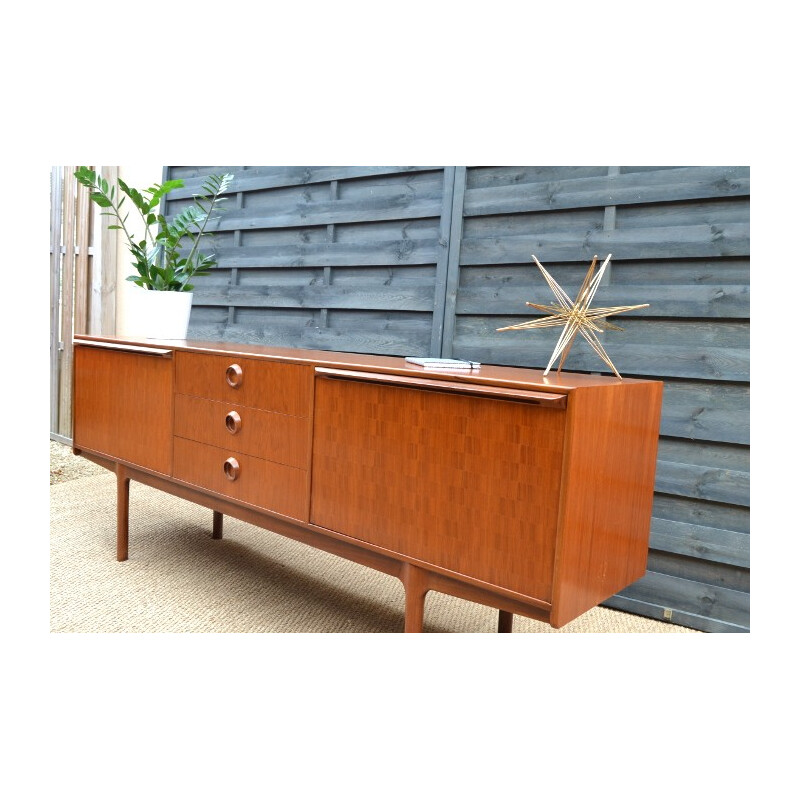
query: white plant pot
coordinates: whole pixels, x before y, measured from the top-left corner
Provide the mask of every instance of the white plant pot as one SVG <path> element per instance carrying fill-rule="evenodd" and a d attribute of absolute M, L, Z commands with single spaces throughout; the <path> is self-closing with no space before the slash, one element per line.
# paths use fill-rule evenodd
<path fill-rule="evenodd" d="M 181 340 L 186 338 L 190 316 L 193 292 L 152 291 L 136 287 L 127 294 L 127 322 L 124 335 L 137 338 Z"/>

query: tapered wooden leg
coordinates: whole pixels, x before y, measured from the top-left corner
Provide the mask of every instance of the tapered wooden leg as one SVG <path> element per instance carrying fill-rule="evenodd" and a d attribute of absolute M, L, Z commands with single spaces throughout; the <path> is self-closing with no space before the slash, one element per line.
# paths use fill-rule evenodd
<path fill-rule="evenodd" d="M 213 518 L 212 539 L 223 539 L 223 514 L 217 511 L 213 511 Z"/>
<path fill-rule="evenodd" d="M 125 475 L 124 468 L 118 465 L 116 470 L 117 480 L 117 561 L 124 561 L 128 559 L 129 532 L 129 509 L 130 479 Z"/>
<path fill-rule="evenodd" d="M 498 633 L 511 633 L 513 630 L 513 613 L 502 610 L 499 610 L 498 623 Z"/>
<path fill-rule="evenodd" d="M 422 633 L 424 629 L 424 607 L 425 599 L 428 589 L 424 570 L 409 564 L 403 564 L 400 576 L 405 588 L 405 633 Z"/>

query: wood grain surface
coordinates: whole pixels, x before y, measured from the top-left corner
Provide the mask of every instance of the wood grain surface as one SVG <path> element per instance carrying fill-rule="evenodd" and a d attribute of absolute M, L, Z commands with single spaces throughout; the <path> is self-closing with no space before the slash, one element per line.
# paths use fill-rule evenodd
<path fill-rule="evenodd" d="M 571 396 L 568 410 L 564 483 L 562 491 L 552 616 L 551 625 L 560 626 L 644 576 L 647 562 L 662 389 L 661 384 L 654 382 L 630 386 L 609 387 L 597 391 L 589 389 Z"/>
<path fill-rule="evenodd" d="M 124 351 L 110 351 L 96 347 L 82 346 L 76 342 L 74 384 L 74 446 L 78 449 L 84 448 L 169 475 L 172 466 L 173 359 Z"/>
<path fill-rule="evenodd" d="M 183 438 L 250 455 L 301 469 L 309 469 L 308 439 L 310 434 L 311 421 L 309 417 L 299 417 L 228 403 L 180 394 L 175 395 L 175 435 Z M 226 425 L 226 417 L 232 412 L 236 412 L 241 422 L 239 430 L 233 434 Z"/>
<path fill-rule="evenodd" d="M 195 396 L 297 416 L 310 416 L 311 383 L 313 370 L 309 367 L 272 361 L 196 353 L 181 352 L 176 353 L 176 388 L 179 393 Z M 233 366 L 239 366 L 243 372 L 241 384 L 237 389 L 230 386 L 226 379 L 226 371 Z"/>
<path fill-rule="evenodd" d="M 175 437 L 174 442 L 174 477 L 191 484 L 261 508 L 279 514 L 301 520 L 308 520 L 307 471 L 268 461 L 228 449 L 218 448 Z M 237 479 L 232 481 L 226 477 L 223 467 L 228 458 L 235 458 L 240 467 Z"/>
<path fill-rule="evenodd" d="M 311 522 L 475 578 L 547 601 L 550 597 L 563 451 L 565 411 L 506 401 L 441 394 L 428 391 L 319 377 L 316 382 Z"/>

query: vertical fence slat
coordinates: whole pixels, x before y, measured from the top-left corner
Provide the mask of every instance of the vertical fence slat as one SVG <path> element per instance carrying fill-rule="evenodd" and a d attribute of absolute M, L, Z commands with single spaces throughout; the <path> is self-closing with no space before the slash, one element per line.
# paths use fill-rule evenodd
<path fill-rule="evenodd" d="M 90 335 L 102 335 L 102 307 L 103 303 L 102 286 L 103 255 L 102 248 L 102 229 L 93 213 L 93 207 L 90 201 L 87 211 L 89 233 L 88 288 L 88 308 L 87 331 Z"/>
<path fill-rule="evenodd" d="M 446 357 L 452 357 L 455 332 L 455 313 L 459 282 L 460 260 L 464 210 L 464 202 L 466 187 L 466 166 L 459 166 L 455 168 L 453 191 L 452 213 L 449 240 L 448 253 L 447 283 L 444 301 L 443 337 L 441 356 Z"/>
<path fill-rule="evenodd" d="M 100 308 L 99 312 L 100 322 L 99 334 L 106 336 L 113 336 L 116 332 L 116 306 L 117 266 L 116 231 L 109 230 L 109 226 L 114 224 L 114 218 L 105 215 L 99 216 L 100 224 Z M 118 166 L 105 166 L 101 168 L 102 177 L 111 185 L 116 185 L 118 174 Z"/>
<path fill-rule="evenodd" d="M 73 332 L 81 334 L 88 333 L 89 327 L 90 273 L 89 250 L 90 235 L 89 192 L 88 188 L 81 185 L 76 185 L 76 204 L 75 243 L 74 247 L 75 257 L 74 267 L 75 271 L 75 286 Z"/>
<path fill-rule="evenodd" d="M 336 241 L 336 224 L 328 224 L 326 227 L 326 241 L 332 244 Z M 330 183 L 330 199 L 332 202 L 337 200 L 339 196 L 339 180 L 332 180 Z M 323 308 L 319 310 L 318 323 L 320 327 L 328 327 L 328 308 Z M 330 286 L 332 282 L 333 275 L 331 266 L 325 266 L 323 269 L 323 285 Z"/>
<path fill-rule="evenodd" d="M 614 205 L 604 207 L 603 231 L 613 231 L 616 227 L 617 207 Z M 601 284 L 604 285 L 611 283 L 612 277 L 612 270 L 614 270 L 613 262 L 610 262 L 601 280 Z M 619 176 L 620 172 L 620 166 L 608 166 L 608 173 L 609 177 Z"/>
<path fill-rule="evenodd" d="M 51 171 L 50 268 L 50 433 L 58 433 L 59 400 L 60 326 L 60 290 L 63 183 L 63 168 L 52 166 Z"/>
<path fill-rule="evenodd" d="M 237 285 L 239 280 L 239 272 L 237 268 L 233 267 L 230 275 L 229 286 L 231 289 Z M 235 206 L 238 210 L 244 208 L 244 192 L 237 192 L 235 196 Z M 235 247 L 242 247 L 242 231 L 239 229 L 234 232 L 233 239 L 233 243 Z M 236 311 L 234 303 L 228 306 L 228 324 L 234 324 Z M 240 174 L 247 167 L 241 166 L 235 169 L 234 174 Z"/>
<path fill-rule="evenodd" d="M 76 206 L 75 191 L 77 182 L 74 176 L 75 167 L 68 166 L 64 168 L 63 196 L 64 200 L 63 246 L 61 278 L 61 336 L 62 348 L 59 369 L 59 408 L 58 433 L 67 438 L 71 437 L 72 429 L 71 412 L 72 408 L 71 385 L 73 346 L 72 336 L 73 332 Z"/>
<path fill-rule="evenodd" d="M 431 342 L 429 355 L 433 357 L 441 357 L 443 348 L 445 296 L 446 298 L 450 250 L 453 245 L 451 234 L 453 211 L 455 168 L 451 166 L 446 166 L 443 173 L 442 211 L 440 221 L 440 244 L 444 245 L 438 259 L 435 280 L 435 289 L 433 309 Z"/>

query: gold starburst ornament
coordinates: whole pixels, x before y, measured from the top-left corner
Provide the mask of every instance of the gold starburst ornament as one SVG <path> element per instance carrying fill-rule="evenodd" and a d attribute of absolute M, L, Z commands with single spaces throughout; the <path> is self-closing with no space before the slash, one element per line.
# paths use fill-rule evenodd
<path fill-rule="evenodd" d="M 543 305 L 530 302 L 525 304 L 546 313 L 547 317 L 497 329 L 501 331 L 564 326 L 550 360 L 543 374 L 547 375 L 556 359 L 562 355 L 556 372 L 560 372 L 576 336 L 580 334 L 620 380 L 622 379 L 596 335 L 605 330 L 624 330 L 606 320 L 609 316 L 650 306 L 646 304 L 589 309 L 612 256 L 609 254 L 595 275 L 595 269 L 598 257 L 595 255 L 574 302 L 533 255 L 533 259 L 556 297 L 556 305 Z"/>

